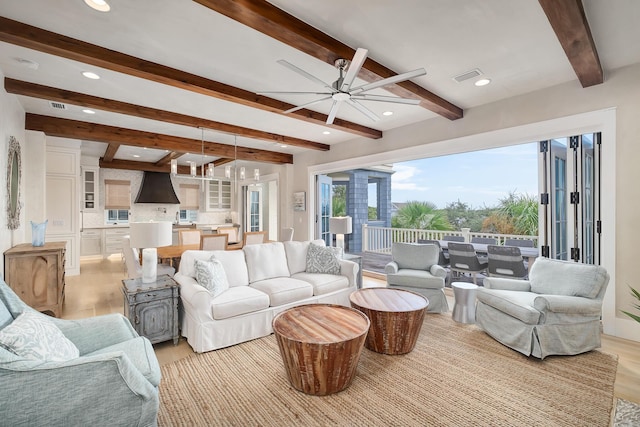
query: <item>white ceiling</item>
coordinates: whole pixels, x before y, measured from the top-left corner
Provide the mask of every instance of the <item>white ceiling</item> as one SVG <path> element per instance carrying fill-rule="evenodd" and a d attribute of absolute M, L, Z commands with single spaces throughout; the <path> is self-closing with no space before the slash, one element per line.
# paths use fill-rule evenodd
<path fill-rule="evenodd" d="M 369 49 L 369 57 L 400 73 L 423 67 L 428 73 L 412 81 L 466 110 L 484 104 L 573 80 L 580 85 L 539 3 L 534 0 L 366 0 L 317 1 L 271 0 L 273 4 L 353 48 L 363 47 Z M 277 63 L 282 58 L 327 82 L 337 79 L 337 69 L 190 0 L 109 0 L 112 10 L 108 13 L 93 11 L 80 0 L 0 0 L 1 16 L 251 91 L 307 91 L 320 88 Z M 9 44 L 0 41 L 0 68 L 7 77 L 88 94 L 333 145 L 356 137 L 352 134 L 329 127 L 259 110 Z M 640 62 L 640 0 L 583 0 L 584 7 L 606 77 L 609 70 Z M 27 112 L 198 139 L 202 137 L 199 129 L 102 111 L 90 116 L 73 104 L 63 111 L 52 109 L 46 100 L 17 96 Z M 384 131 L 427 119 L 448 120 L 421 107 L 370 102 L 365 105 L 382 117 L 375 123 L 347 105 L 338 112 L 339 118 Z M 166 154 L 161 150 L 120 147 L 115 159 L 157 161 Z M 306 150 L 298 147 L 283 148 L 274 143 L 238 137 L 237 145 L 293 154 Z M 475 87 L 471 79 L 458 84 L 452 77 L 478 67 L 493 83 L 484 87 Z M 205 130 L 205 140 L 234 145 L 234 136 Z M 83 152 L 98 156 L 103 155 L 106 144 L 98 142 L 83 142 Z M 295 105 L 315 99 L 304 96 L 272 96 Z M 332 103 L 327 101 L 308 108 L 327 114 Z M 15 58 L 27 59 L 39 63 L 37 71 L 22 65 Z M 100 80 L 88 80 L 79 73 L 90 69 L 101 76 Z M 387 110 L 395 111 L 393 117 L 381 116 Z"/>

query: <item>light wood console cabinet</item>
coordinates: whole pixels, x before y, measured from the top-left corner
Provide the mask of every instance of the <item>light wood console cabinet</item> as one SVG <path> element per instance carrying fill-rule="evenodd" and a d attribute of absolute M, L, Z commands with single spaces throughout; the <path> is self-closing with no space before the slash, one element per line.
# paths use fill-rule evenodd
<path fill-rule="evenodd" d="M 56 317 L 60 316 L 64 299 L 65 275 L 65 254 L 66 242 L 46 242 L 44 246 L 35 247 L 28 243 L 16 245 L 4 253 L 5 270 L 4 275 L 5 281 L 20 298 L 29 306 L 39 311 L 51 313 Z"/>

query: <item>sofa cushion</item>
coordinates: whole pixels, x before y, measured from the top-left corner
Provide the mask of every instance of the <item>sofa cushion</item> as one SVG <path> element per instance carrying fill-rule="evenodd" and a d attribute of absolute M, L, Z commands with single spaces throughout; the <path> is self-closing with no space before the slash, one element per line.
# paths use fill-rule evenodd
<path fill-rule="evenodd" d="M 289 277 L 290 275 L 287 263 L 286 253 L 282 242 L 275 242 L 262 244 L 245 246 L 243 249 L 245 256 L 249 277 L 249 282 L 252 283 L 263 280 L 280 277 Z"/>
<path fill-rule="evenodd" d="M 439 247 L 434 244 L 423 244 L 403 243 L 397 242 L 392 244 L 392 258 L 398 265 L 399 269 L 429 270 L 432 265 L 437 264 L 439 257 Z"/>
<path fill-rule="evenodd" d="M 112 353 L 113 352 L 123 352 L 142 375 L 153 385 L 157 387 L 159 385 L 161 376 L 160 369 L 153 347 L 148 339 L 141 337 L 136 337 L 98 350 L 88 354 L 83 355 L 83 357 Z"/>
<path fill-rule="evenodd" d="M 44 315 L 30 311 L 25 311 L 0 331 L 0 345 L 15 354 L 26 359 L 40 361 L 53 361 L 62 362 L 71 360 L 79 357 L 79 350 L 70 340 L 66 338 L 57 326 Z"/>
<path fill-rule="evenodd" d="M 227 278 L 224 268 L 221 262 L 213 256 L 207 261 L 195 260 L 195 269 L 197 282 L 211 293 L 212 297 L 215 297 L 229 288 L 229 284 Z"/>
<path fill-rule="evenodd" d="M 310 241 L 290 241 L 284 242 L 284 246 L 286 254 L 288 266 L 291 275 L 306 271 L 306 262 L 308 246 L 312 243 L 321 246 L 325 246 L 325 242 L 321 239 Z"/>
<path fill-rule="evenodd" d="M 530 273 L 530 277 L 531 291 L 540 294 L 577 296 L 589 298 L 596 298 L 607 281 L 607 272 L 603 267 L 599 266 L 578 263 L 570 261 L 551 260 L 540 256 L 533 264 Z"/>
<path fill-rule="evenodd" d="M 402 286 L 418 288 L 435 289 L 444 288 L 445 283 L 443 277 L 436 277 L 431 274 L 430 271 L 406 269 L 400 269 L 396 274 L 387 274 L 387 283 L 390 285 Z"/>
<path fill-rule="evenodd" d="M 6 307 L 3 301 L 1 299 L 0 301 L 0 329 L 4 328 L 6 326 L 12 322 L 14 320 L 12 315 Z"/>
<path fill-rule="evenodd" d="M 269 296 L 265 293 L 247 286 L 241 286 L 230 288 L 212 300 L 211 305 L 213 319 L 219 320 L 228 318 L 268 308 L 269 306 Z"/>
<path fill-rule="evenodd" d="M 482 302 L 527 324 L 532 325 L 538 324 L 540 317 L 540 312 L 534 308 L 534 302 L 538 294 L 531 292 L 521 292 L 493 289 L 486 289 L 481 287 L 478 288 L 477 299 Z"/>
<path fill-rule="evenodd" d="M 278 277 L 280 278 L 267 279 L 251 283 L 250 287 L 258 290 L 268 295 L 271 307 L 278 306 L 301 300 L 313 296 L 314 289 L 312 285 L 304 281 L 288 277 Z"/>
<path fill-rule="evenodd" d="M 195 268 L 195 259 L 207 261 L 213 256 L 221 262 L 224 268 L 227 279 L 230 287 L 241 286 L 248 286 L 249 282 L 249 278 L 244 252 L 240 250 L 228 251 L 211 251 L 189 250 L 182 254 L 179 271 L 182 274 L 196 279 Z"/>
<path fill-rule="evenodd" d="M 312 244 L 307 248 L 306 272 L 310 273 L 329 274 L 333 274 L 335 275 L 340 274 L 340 264 L 334 252 L 328 247 L 320 246 Z"/>
<path fill-rule="evenodd" d="M 292 276 L 292 278 L 302 280 L 311 284 L 313 288 L 313 295 L 316 296 L 330 293 L 340 289 L 346 289 L 349 285 L 349 281 L 347 277 L 342 275 L 325 274 L 321 274 L 301 272 Z"/>

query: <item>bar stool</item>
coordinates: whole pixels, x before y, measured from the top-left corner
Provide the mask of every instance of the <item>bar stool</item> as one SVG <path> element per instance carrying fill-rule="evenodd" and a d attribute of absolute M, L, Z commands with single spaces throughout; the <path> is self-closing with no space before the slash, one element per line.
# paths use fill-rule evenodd
<path fill-rule="evenodd" d="M 453 320 L 460 323 L 475 323 L 475 304 L 478 285 L 464 282 L 453 282 L 451 285 L 453 290 L 455 301 L 452 316 Z"/>

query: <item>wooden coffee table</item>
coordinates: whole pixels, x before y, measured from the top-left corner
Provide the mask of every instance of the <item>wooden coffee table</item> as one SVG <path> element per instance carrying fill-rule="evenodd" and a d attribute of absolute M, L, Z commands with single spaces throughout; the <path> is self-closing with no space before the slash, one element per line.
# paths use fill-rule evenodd
<path fill-rule="evenodd" d="M 348 387 L 353 380 L 370 323 L 364 314 L 352 308 L 328 304 L 310 304 L 291 308 L 277 315 L 273 321 L 273 328 L 284 363 L 286 374 L 292 386 L 298 390 L 311 395 L 326 395 L 340 391 Z"/>
<path fill-rule="evenodd" d="M 392 355 L 409 353 L 414 348 L 421 329 L 427 307 L 429 302 L 425 297 L 413 292 L 399 289 L 379 288 L 369 288 L 358 290 L 350 295 L 351 306 L 361 311 L 370 319 L 371 325 L 366 339 L 365 346 L 375 352 Z"/>

